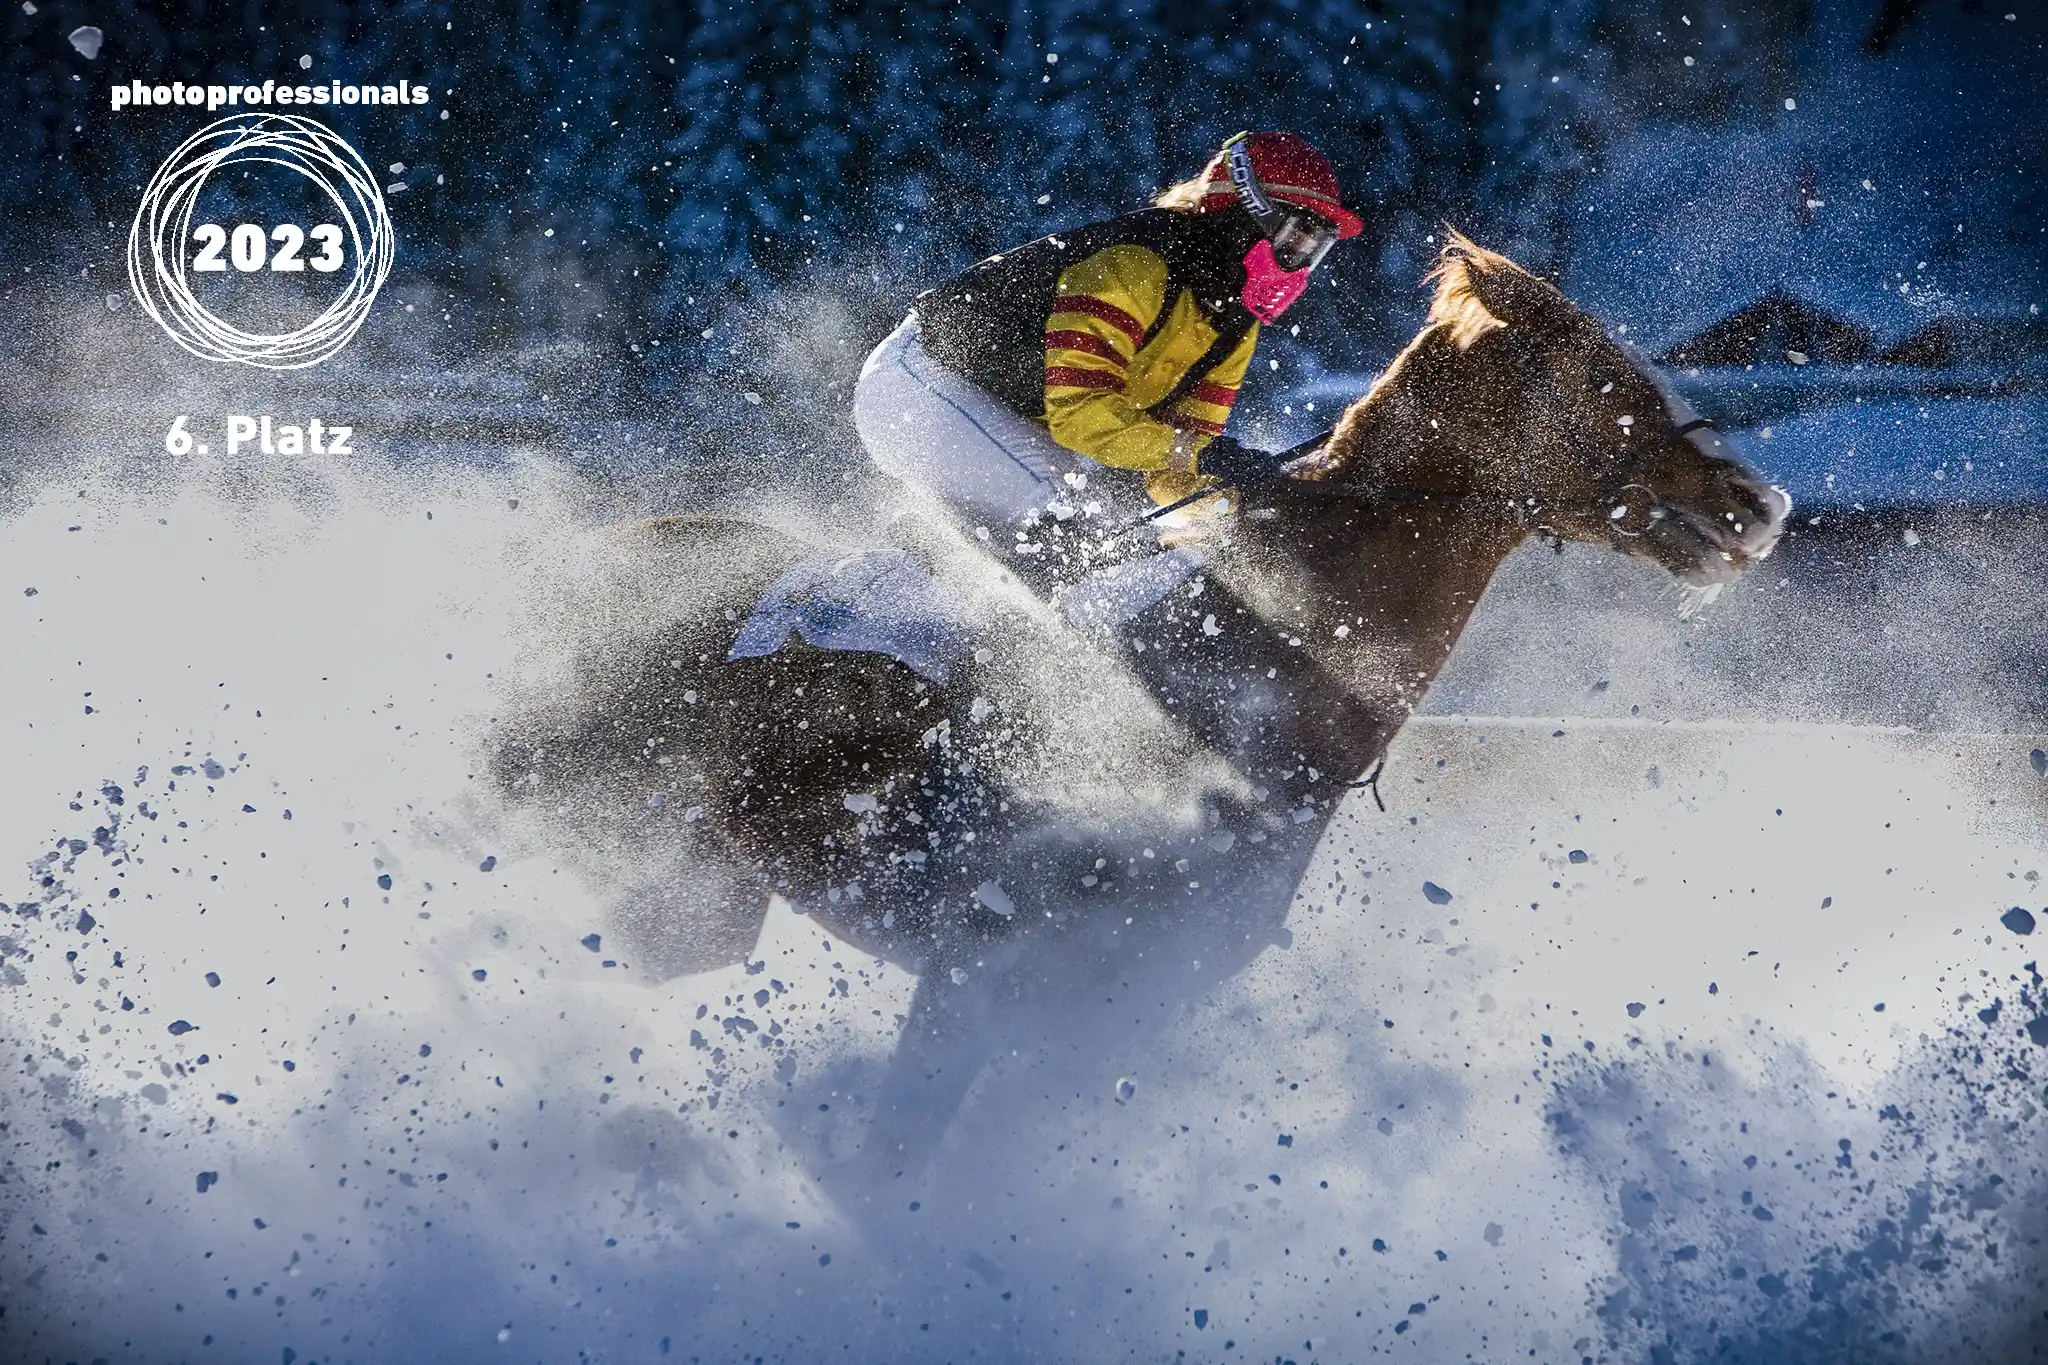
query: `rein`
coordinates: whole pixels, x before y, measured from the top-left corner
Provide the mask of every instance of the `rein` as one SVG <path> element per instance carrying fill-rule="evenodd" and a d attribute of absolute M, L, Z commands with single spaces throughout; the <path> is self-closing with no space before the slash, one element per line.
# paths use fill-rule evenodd
<path fill-rule="evenodd" d="M 1289 493 L 1335 501 L 1386 502 L 1420 504 L 1435 502 L 1473 503 L 1494 501 L 1494 495 L 1455 494 L 1403 485 L 1385 485 L 1372 489 L 1324 486 L 1314 482 L 1281 479 Z M 1199 490 L 1141 515 L 1112 534 L 1113 539 L 1206 498 L 1233 490 L 1233 486 L 1219 483 Z M 1276 461 L 1283 463 L 1318 450 L 1334 433 L 1334 428 L 1277 454 Z"/>
<path fill-rule="evenodd" d="M 1523 516 L 1545 504 L 1540 489 L 1519 495 L 1456 493 L 1403 485 L 1381 485 L 1371 488 L 1327 486 L 1315 481 L 1281 480 L 1289 495 L 1315 500 L 1422 505 L 1496 505 L 1504 502 Z M 1111 534 L 1113 539 L 1211 496 L 1231 490 L 1231 485 L 1215 484 L 1145 513 Z M 1629 490 L 1636 489 L 1651 495 L 1644 513 L 1654 521 L 1664 511 L 1664 504 L 1644 485 L 1628 481 L 1603 492 L 1599 502 L 1626 510 Z M 1335 427 L 1277 454 L 1281 464 L 1320 449 L 1334 433 Z M 1674 434 L 1686 438 L 1699 431 L 1719 431 L 1719 426 L 1712 418 L 1696 417 L 1677 425 Z M 1640 537 L 1644 531 L 1626 529 L 1610 514 L 1607 528 L 1612 534 L 1626 538 Z"/>

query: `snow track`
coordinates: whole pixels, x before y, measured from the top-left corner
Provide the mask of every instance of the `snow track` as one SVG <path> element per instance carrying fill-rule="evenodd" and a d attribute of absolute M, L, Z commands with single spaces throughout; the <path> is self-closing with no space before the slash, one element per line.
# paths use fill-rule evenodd
<path fill-rule="evenodd" d="M 600 909 L 604 888 L 521 848 L 479 779 L 494 721 L 551 670 L 546 605 L 576 565 L 588 489 L 550 463 L 393 471 L 367 460 L 266 474 L 204 464 L 150 490 L 85 473 L 28 490 L 0 536 L 0 637 L 6 640 L 0 1008 L 11 1064 L 0 1094 L 0 1342 L 8 1359 L 296 1360 L 1135 1359 L 2023 1360 L 2047 1338 L 2042 1094 L 2048 1055 L 2038 945 L 1999 923 L 2012 904 L 2040 911 L 2045 783 L 2028 757 L 2048 736 L 1673 716 L 1691 666 L 1674 646 L 1597 694 L 1601 718 L 1419 717 L 1388 758 L 1383 814 L 1361 795 L 1338 814 L 1290 922 L 1292 940 L 1198 998 L 1166 998 L 1135 979 L 1110 1001 L 1127 1032 L 1048 1026 L 980 1075 L 932 1170 L 896 1176 L 854 1158 L 914 983 L 777 905 L 752 960 L 727 971 L 660 981 L 619 950 Z M 1524 584 L 1484 610 L 1445 690 L 1477 705 L 1515 676 L 1501 640 L 1576 607 Z M 1718 625 L 1748 640 L 1799 625 L 1776 584 L 1742 585 Z M 1627 573 L 1598 580 L 1641 637 L 1664 589 Z M 1560 645 L 1577 665 L 1600 656 L 1592 627 Z"/>

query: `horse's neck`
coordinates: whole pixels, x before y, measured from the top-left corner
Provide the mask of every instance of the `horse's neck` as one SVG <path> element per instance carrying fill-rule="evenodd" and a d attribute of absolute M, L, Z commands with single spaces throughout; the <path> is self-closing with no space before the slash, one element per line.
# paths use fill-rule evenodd
<path fill-rule="evenodd" d="M 1339 522 L 1339 533 L 1349 540 L 1350 552 L 1328 578 L 1322 600 L 1333 624 L 1318 648 L 1328 666 L 1360 694 L 1377 698 L 1383 706 L 1411 710 L 1441 669 L 1498 567 L 1526 536 L 1526 531 L 1503 506 L 1434 503 L 1419 505 L 1388 504 L 1365 509 Z"/>
<path fill-rule="evenodd" d="M 1140 620 L 1132 632 L 1131 666 L 1205 745 L 1228 758 L 1250 781 L 1291 802 L 1357 776 L 1380 756 L 1438 674 L 1497 567 L 1527 534 L 1505 501 L 1453 497 L 1319 500 L 1305 489 L 1266 513 L 1249 514 L 1211 564 L 1207 588 L 1193 596 L 1178 592 Z M 1330 472 L 1341 482 L 1455 494 L 1465 471 L 1498 466 L 1482 414 L 1501 405 L 1473 401 L 1485 376 L 1476 361 L 1427 331 L 1397 361 L 1366 403 L 1349 413 L 1331 443 L 1351 442 L 1349 459 L 1369 462 Z"/>
<path fill-rule="evenodd" d="M 1308 797 L 1324 802 L 1381 756 L 1442 666 L 1493 571 L 1523 535 L 1505 511 L 1426 504 L 1325 506 L 1317 514 L 1248 522 L 1212 562 L 1200 592 L 1174 594 L 1134 624 L 1127 663 L 1204 746 L 1223 757 L 1276 808 L 1296 808 Z"/>
<path fill-rule="evenodd" d="M 1324 450 L 1325 462 L 1339 467 L 1328 474 L 1345 483 L 1450 493 L 1474 492 L 1481 470 L 1498 470 L 1523 442 L 1520 408 L 1496 344 L 1487 339 L 1468 349 L 1457 346 L 1447 325 L 1435 324 L 1425 327 L 1397 357 L 1365 398 L 1346 411 Z"/>
<path fill-rule="evenodd" d="M 1391 490 L 1385 499 L 1304 504 L 1268 522 L 1247 525 L 1253 570 L 1232 584 L 1257 614 L 1284 626 L 1280 654 L 1291 655 L 1304 694 L 1269 737 L 1276 753 L 1305 755 L 1323 771 L 1355 775 L 1380 755 L 1440 671 L 1497 568 L 1528 534 L 1502 498 L 1410 498 L 1415 490 L 1458 494 L 1462 472 L 1500 467 L 1505 436 L 1483 415 L 1499 406 L 1475 400 L 1469 386 L 1483 379 L 1467 357 L 1430 329 L 1411 346 L 1334 438 L 1352 442 L 1349 459 L 1366 461 L 1374 476 L 1356 482 Z"/>

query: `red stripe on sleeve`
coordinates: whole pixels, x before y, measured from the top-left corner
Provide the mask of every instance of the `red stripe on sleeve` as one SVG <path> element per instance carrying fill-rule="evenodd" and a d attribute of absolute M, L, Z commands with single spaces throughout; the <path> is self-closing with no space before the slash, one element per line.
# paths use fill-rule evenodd
<path fill-rule="evenodd" d="M 1108 341 L 1091 333 L 1067 330 L 1055 330 L 1046 332 L 1045 341 L 1047 350 L 1062 349 L 1077 351 L 1115 362 L 1120 366 L 1124 364 L 1123 358 Z"/>
<path fill-rule="evenodd" d="M 1237 389 L 1206 382 L 1198 383 L 1189 391 L 1188 396 L 1197 400 L 1226 408 L 1232 407 L 1238 395 Z"/>
<path fill-rule="evenodd" d="M 1179 429 L 1189 430 L 1212 436 L 1223 434 L 1224 424 L 1207 421 L 1177 409 L 1165 416 L 1168 424 Z"/>
<path fill-rule="evenodd" d="M 1096 318 L 1122 330 L 1135 344 L 1143 339 L 1145 328 L 1137 319 L 1120 308 L 1094 296 L 1077 294 L 1057 296 L 1053 313 L 1076 313 Z"/>
<path fill-rule="evenodd" d="M 1101 371 L 1048 365 L 1045 372 L 1046 387 L 1068 387 L 1107 390 L 1121 390 L 1124 385 L 1123 375 Z"/>

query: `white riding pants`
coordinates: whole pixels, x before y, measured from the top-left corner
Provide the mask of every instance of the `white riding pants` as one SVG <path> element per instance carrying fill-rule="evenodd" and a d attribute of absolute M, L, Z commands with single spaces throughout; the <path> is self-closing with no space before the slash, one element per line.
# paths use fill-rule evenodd
<path fill-rule="evenodd" d="M 1060 446 L 1042 426 L 1027 419 L 984 390 L 932 360 L 921 347 L 914 313 L 870 353 L 855 388 L 853 413 L 857 432 L 882 471 L 967 518 L 969 526 L 1004 530 L 1048 510 L 1059 519 L 1082 515 L 1113 528 L 1151 505 L 1128 471 L 1119 479 L 1100 463 Z M 1123 542 L 1137 557 L 1091 570 L 1057 594 L 1070 618 L 1084 625 L 1113 626 L 1137 616 L 1201 570 L 1207 555 L 1197 547 L 1181 547 L 1161 554 L 1151 526 Z M 1160 525 L 1186 524 L 1179 516 Z M 1020 573 L 1032 561 L 1017 560 Z"/>
<path fill-rule="evenodd" d="M 931 359 L 919 343 L 917 319 L 913 313 L 869 354 L 854 391 L 853 416 L 858 433 L 875 463 L 887 474 L 957 510 L 972 525 L 1003 529 L 1056 505 L 1077 508 L 1088 501 L 1110 504 L 1109 490 L 1095 476 L 1106 467 L 1059 445 L 1042 426 L 1020 415 L 997 398 Z"/>

